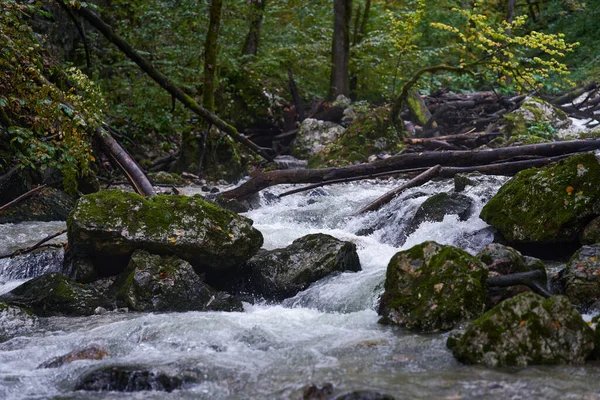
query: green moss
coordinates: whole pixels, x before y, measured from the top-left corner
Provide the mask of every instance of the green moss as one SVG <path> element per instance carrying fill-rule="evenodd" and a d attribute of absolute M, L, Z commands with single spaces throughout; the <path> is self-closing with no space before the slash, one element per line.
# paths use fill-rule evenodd
<path fill-rule="evenodd" d="M 574 241 L 589 219 L 600 212 L 600 166 L 594 154 L 577 155 L 542 169 L 530 169 L 522 171 L 503 186 L 498 192 L 483 208 L 480 215 L 482 219 L 499 230 L 507 240 L 515 242 L 567 242 Z"/>
<path fill-rule="evenodd" d="M 367 112 L 359 116 L 336 141 L 326 146 L 324 150 L 308 161 L 308 168 L 316 168 L 352 165 L 356 163 L 367 162 L 370 155 L 382 152 L 396 153 L 404 147 L 401 133 L 397 132 L 389 122 L 390 109 L 387 105 Z"/>

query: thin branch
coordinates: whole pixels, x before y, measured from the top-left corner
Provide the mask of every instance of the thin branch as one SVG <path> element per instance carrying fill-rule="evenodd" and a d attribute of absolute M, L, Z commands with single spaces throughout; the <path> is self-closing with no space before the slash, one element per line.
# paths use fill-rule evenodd
<path fill-rule="evenodd" d="M 37 188 L 32 189 L 13 200 L 1 206 L 0 207 L 0 211 L 3 211 L 11 206 L 28 197 L 45 187 L 48 185 L 44 184 L 42 185 L 35 187 Z"/>
<path fill-rule="evenodd" d="M 24 254 L 29 253 L 37 249 L 47 242 L 67 232 L 67 229 L 60 231 L 49 236 L 41 240 L 32 246 L 24 249 L 19 249 L 10 254 L 4 255 L 0 255 L 0 259 L 10 258 L 15 256 Z"/>

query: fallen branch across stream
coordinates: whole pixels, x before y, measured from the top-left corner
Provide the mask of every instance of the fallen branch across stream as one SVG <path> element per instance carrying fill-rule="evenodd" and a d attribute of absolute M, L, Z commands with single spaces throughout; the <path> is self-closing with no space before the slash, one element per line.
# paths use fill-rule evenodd
<path fill-rule="evenodd" d="M 60 231 L 46 237 L 38 242 L 32 246 L 24 249 L 19 249 L 10 254 L 4 255 L 0 255 L 0 259 L 10 258 L 15 256 L 24 254 L 29 253 L 41 247 L 45 243 L 67 232 L 67 229 Z M 62 245 L 57 245 L 57 247 L 62 247 Z"/>
<path fill-rule="evenodd" d="M 461 151 L 447 151 L 412 153 L 403 154 L 370 163 L 338 168 L 280 170 L 256 173 L 246 182 L 238 187 L 222 193 L 222 197 L 229 198 L 244 199 L 268 187 L 280 184 L 289 184 L 308 183 L 313 184 L 340 179 L 353 178 L 406 169 L 429 168 L 437 164 L 443 167 L 439 175 L 445 177 L 455 173 L 478 171 L 485 174 L 492 174 L 511 175 L 522 169 L 546 165 L 553 157 L 569 155 L 576 153 L 600 149 L 600 140 L 578 140 L 572 141 L 557 142 L 496 149 Z M 540 158 L 509 162 L 516 157 L 532 157 Z M 457 167 L 453 170 L 446 167 Z"/>

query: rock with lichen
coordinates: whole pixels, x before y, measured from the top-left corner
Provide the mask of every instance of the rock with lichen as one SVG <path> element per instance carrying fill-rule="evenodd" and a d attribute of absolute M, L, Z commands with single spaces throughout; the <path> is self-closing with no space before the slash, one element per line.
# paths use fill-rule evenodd
<path fill-rule="evenodd" d="M 592 355 L 595 345 L 595 334 L 565 296 L 554 296 L 547 299 L 532 293 L 524 293 L 501 303 L 473 322 L 464 333 L 450 336 L 446 344 L 458 360 L 467 364 L 484 364 L 492 367 L 582 363 Z"/>
<path fill-rule="evenodd" d="M 67 222 L 69 243 L 76 253 L 91 257 L 99 269 L 99 276 L 115 275 L 122 272 L 134 250 L 143 249 L 155 254 L 175 255 L 189 262 L 200 272 L 219 272 L 226 271 L 243 263 L 256 253 L 263 243 L 262 234 L 252 226 L 252 221 L 233 212 L 225 210 L 204 200 L 199 196 L 184 196 L 162 195 L 145 198 L 136 194 L 118 191 L 102 191 L 79 199 Z"/>
<path fill-rule="evenodd" d="M 585 153 L 576 155 L 543 168 L 533 168 L 522 171 L 502 186 L 498 192 L 482 209 L 480 217 L 499 231 L 510 244 L 525 244 L 576 243 L 580 233 L 591 219 L 600 214 L 600 164 L 594 153 Z"/>
<path fill-rule="evenodd" d="M 173 256 L 164 256 L 154 255 L 142 250 L 137 250 L 132 256 L 127 269 L 118 277 L 113 290 L 118 305 L 134 311 L 178 311 L 205 311 L 209 310 L 224 311 L 241 311 L 243 307 L 240 301 L 226 293 L 217 291 L 205 283 L 188 262 Z"/>
<path fill-rule="evenodd" d="M 344 133 L 345 128 L 335 122 L 316 120 L 318 119 L 307 118 L 302 123 L 294 141 L 292 153 L 295 157 L 302 159 L 307 159 L 320 153 L 327 144 L 335 140 Z"/>
<path fill-rule="evenodd" d="M 430 332 L 451 329 L 460 323 L 480 316 L 486 309 L 488 294 L 485 281 L 489 272 L 484 264 L 475 257 L 456 247 L 443 245 L 433 242 L 425 242 L 393 256 L 388 265 L 385 283 L 385 290 L 380 302 L 379 313 L 382 317 L 379 322 L 402 326 L 414 331 Z"/>
<path fill-rule="evenodd" d="M 536 97 L 530 96 L 525 98 L 518 109 L 504 116 L 504 133 L 507 137 L 516 136 L 540 136 L 547 138 L 560 129 L 565 129 L 571 126 L 572 122 L 569 118 L 566 113 L 547 102 Z"/>
<path fill-rule="evenodd" d="M 588 306 L 600 299 L 600 244 L 594 245 L 584 246 L 575 253 L 571 258 L 562 274 L 564 293 L 574 305 Z"/>

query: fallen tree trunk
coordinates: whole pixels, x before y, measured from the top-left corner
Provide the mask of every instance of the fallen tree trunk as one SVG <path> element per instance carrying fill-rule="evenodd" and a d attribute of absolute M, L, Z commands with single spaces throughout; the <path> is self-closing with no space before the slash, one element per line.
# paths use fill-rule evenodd
<path fill-rule="evenodd" d="M 600 148 L 600 140 L 580 140 L 576 141 L 557 142 L 487 150 L 429 152 L 403 154 L 370 163 L 338 168 L 282 170 L 257 173 L 246 182 L 238 187 L 222 193 L 222 197 L 244 199 L 270 186 L 286 183 L 317 183 L 329 180 L 341 179 L 412 168 L 428 168 L 438 164 L 451 167 L 479 167 L 496 163 L 516 157 L 525 156 L 552 157 L 592 150 Z"/>
<path fill-rule="evenodd" d="M 521 285 L 527 286 L 533 291 L 538 294 L 545 297 L 551 297 L 553 294 L 543 285 L 546 281 L 546 275 L 541 271 L 536 270 L 499 276 L 488 277 L 486 281 L 487 285 L 491 287 L 507 287 Z"/>
<path fill-rule="evenodd" d="M 218 128 L 230 136 L 235 141 L 245 146 L 252 151 L 260 155 L 268 161 L 273 161 L 273 157 L 267 153 L 266 149 L 261 148 L 244 136 L 239 133 L 236 128 L 221 119 L 216 115 L 201 106 L 194 100 L 171 82 L 167 77 L 158 71 L 127 42 L 113 31 L 112 27 L 106 23 L 92 11 L 87 7 L 83 6 L 74 10 L 103 34 L 108 40 L 114 44 L 129 58 L 134 62 L 155 81 L 163 88 L 190 110 Z M 63 1 L 62 2 L 67 7 L 71 6 Z"/>

